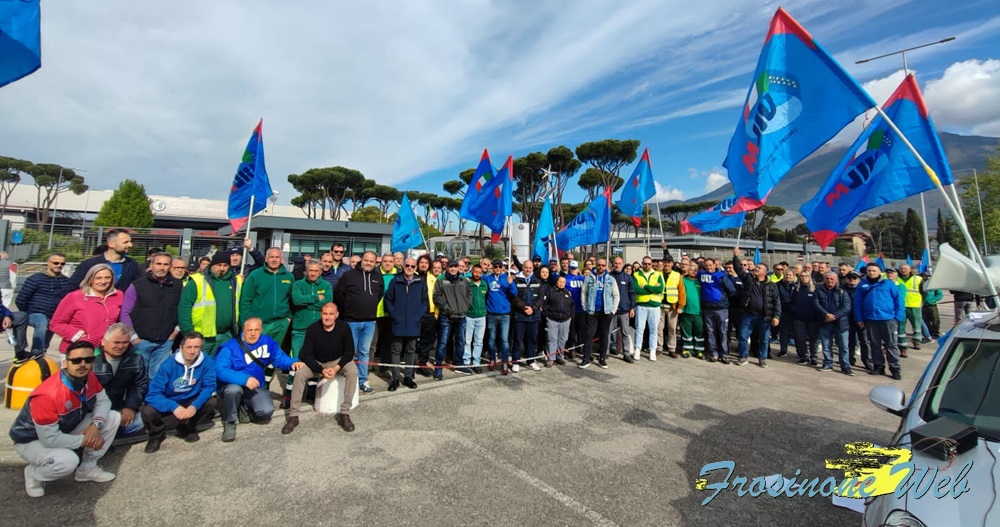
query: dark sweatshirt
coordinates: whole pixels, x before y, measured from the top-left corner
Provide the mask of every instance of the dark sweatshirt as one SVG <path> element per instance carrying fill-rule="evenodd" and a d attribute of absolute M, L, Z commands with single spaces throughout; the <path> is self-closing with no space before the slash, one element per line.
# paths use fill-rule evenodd
<path fill-rule="evenodd" d="M 352 333 L 349 326 L 345 322 L 336 323 L 331 331 L 325 331 L 321 319 L 310 325 L 306 330 L 304 341 L 298 357 L 307 367 L 315 373 L 320 373 L 323 368 L 322 364 L 331 361 L 338 361 L 341 368 L 353 360 L 355 347 Z"/>
<path fill-rule="evenodd" d="M 339 307 L 342 320 L 350 322 L 375 321 L 379 304 L 383 297 L 384 287 L 382 275 L 376 270 L 368 272 L 362 270 L 360 266 L 345 273 L 340 279 L 336 287 L 334 295 L 334 301 Z"/>

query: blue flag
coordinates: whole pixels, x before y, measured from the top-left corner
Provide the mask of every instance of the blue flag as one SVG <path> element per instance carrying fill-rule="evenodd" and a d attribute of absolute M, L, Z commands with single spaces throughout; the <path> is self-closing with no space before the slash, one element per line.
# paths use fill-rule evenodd
<path fill-rule="evenodd" d="M 735 196 L 731 196 L 721 202 L 705 211 L 689 218 L 681 222 L 681 230 L 682 234 L 702 233 L 708 233 L 726 229 L 738 228 L 744 224 L 745 220 L 745 213 L 740 212 L 735 214 L 729 213 L 730 209 L 735 205 L 737 200 Z"/>
<path fill-rule="evenodd" d="M 566 251 L 584 245 L 604 243 L 608 241 L 610 237 L 611 207 L 611 188 L 607 187 L 604 192 L 562 229 L 556 236 L 556 240 L 559 250 Z"/>
<path fill-rule="evenodd" d="M 391 244 L 391 252 L 405 252 L 413 248 L 424 244 L 424 239 L 418 222 L 412 208 L 408 195 L 404 193 L 400 204 L 400 208 L 394 222 Z"/>
<path fill-rule="evenodd" d="M 930 261 L 930 257 L 928 249 L 925 247 L 922 253 L 921 262 L 918 268 L 918 273 L 922 274 L 928 271 Z"/>
<path fill-rule="evenodd" d="M 849 74 L 783 9 L 779 8 L 772 19 L 747 97 L 724 163 L 738 200 L 731 212 L 745 212 L 763 206 L 770 192 L 789 170 L 825 143 L 856 117 L 876 104 Z"/>
<path fill-rule="evenodd" d="M 917 159 L 881 116 L 877 116 L 857 139 L 814 197 L 800 208 L 800 212 L 806 219 L 806 224 L 818 243 L 825 249 L 860 213 L 935 188 L 934 183 Z M 954 181 L 944 151 L 914 77 L 909 74 L 884 105 L 884 111 L 920 154 L 945 186 Z"/>
<path fill-rule="evenodd" d="M 754 265 L 759 265 L 761 262 L 760 252 L 759 248 L 755 248 L 755 252 L 753 261 Z"/>
<path fill-rule="evenodd" d="M 639 162 L 628 181 L 624 185 L 617 205 L 624 214 L 631 216 L 636 227 L 640 226 L 644 203 L 655 195 L 655 186 L 651 170 L 651 165 L 647 148 L 643 153 Z"/>
<path fill-rule="evenodd" d="M 549 260 L 549 245 L 553 240 L 552 236 L 555 232 L 551 203 L 548 197 L 546 197 L 536 229 L 533 245 L 533 256 L 540 256 L 543 265 L 547 265 Z"/>
<path fill-rule="evenodd" d="M 252 134 L 237 170 L 230 192 L 228 203 L 228 216 L 234 233 L 240 230 L 252 216 L 266 208 L 268 200 L 273 194 L 269 181 L 265 166 L 261 119 Z M 251 197 L 253 197 L 253 209 L 251 210 Z"/>
<path fill-rule="evenodd" d="M 507 217 L 512 215 L 513 201 L 512 197 L 513 183 L 513 160 L 512 156 L 508 158 L 500 172 L 494 175 L 488 153 L 485 149 L 476 172 L 463 200 L 462 206 L 459 212 L 460 217 L 477 222 L 491 229 L 493 243 L 499 242 Z"/>
<path fill-rule="evenodd" d="M 879 253 L 878 257 L 877 257 L 875 262 L 878 267 L 882 270 L 884 271 L 886 267 L 884 262 L 882 253 Z"/>
<path fill-rule="evenodd" d="M 0 88 L 32 73 L 41 67 L 40 32 L 40 0 L 0 0 Z"/>
<path fill-rule="evenodd" d="M 913 262 L 910 255 L 908 254 L 907 253 L 906 260 L 905 264 L 911 267 L 913 266 Z"/>

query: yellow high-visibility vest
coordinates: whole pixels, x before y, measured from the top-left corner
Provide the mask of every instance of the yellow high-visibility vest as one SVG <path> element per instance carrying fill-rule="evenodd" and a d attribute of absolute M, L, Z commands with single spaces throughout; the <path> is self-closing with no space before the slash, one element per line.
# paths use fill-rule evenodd
<path fill-rule="evenodd" d="M 916 275 L 912 275 L 906 280 L 898 279 L 898 282 L 906 287 L 906 294 L 904 300 L 905 307 L 910 308 L 917 308 L 922 307 L 922 296 L 920 292 L 920 286 L 922 281 L 922 277 Z"/>
<path fill-rule="evenodd" d="M 649 284 L 656 285 L 662 282 L 663 278 L 661 273 L 657 271 L 651 271 L 648 278 L 641 272 L 634 272 L 634 277 L 639 287 L 645 287 Z M 662 295 L 646 294 L 636 294 L 636 300 L 637 304 L 642 304 L 650 302 L 660 303 Z M 660 299 L 656 297 L 660 295 Z"/>
<path fill-rule="evenodd" d="M 206 338 L 211 338 L 217 336 L 216 319 L 216 300 L 211 286 L 207 285 L 205 276 L 200 273 L 191 274 L 189 279 L 195 283 L 196 289 L 196 299 L 191 312 L 193 329 L 200 333 Z M 236 278 L 234 320 L 239 320 L 239 299 L 244 276 L 237 274 Z"/>
<path fill-rule="evenodd" d="M 671 304 L 676 304 L 679 299 L 679 289 L 681 278 L 680 274 L 675 271 L 671 271 L 667 277 L 663 297 L 665 302 Z"/>

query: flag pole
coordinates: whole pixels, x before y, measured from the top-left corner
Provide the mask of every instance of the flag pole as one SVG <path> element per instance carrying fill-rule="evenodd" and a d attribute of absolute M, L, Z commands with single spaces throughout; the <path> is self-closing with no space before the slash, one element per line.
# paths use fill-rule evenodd
<path fill-rule="evenodd" d="M 876 106 L 876 110 L 899 137 L 921 165 L 934 185 L 939 189 L 949 210 L 954 217 L 960 219 L 962 218 L 934 170 L 928 164 L 891 119 L 880 107 Z M 974 260 L 978 263 L 985 279 L 989 286 L 991 297 L 997 298 L 997 289 L 981 255 L 964 221 L 957 221 L 958 225 L 966 239 L 970 250 L 975 256 Z"/>
<path fill-rule="evenodd" d="M 662 217 L 660 208 L 658 202 L 656 202 L 656 207 L 658 218 L 659 228 L 661 236 L 661 245 L 664 246 L 666 245 L 665 240 L 665 235 L 662 222 Z"/>
<path fill-rule="evenodd" d="M 249 237 L 253 212 L 255 197 L 254 195 L 251 195 L 245 234 L 245 237 Z M 245 244 L 243 244 L 243 248 L 240 271 L 239 275 L 243 275 L 246 265 L 246 261 L 248 250 Z"/>
<path fill-rule="evenodd" d="M 647 225 L 646 226 L 646 254 L 651 256 L 650 231 L 649 212 L 648 208 L 649 208 L 648 204 L 645 204 L 646 220 Z"/>

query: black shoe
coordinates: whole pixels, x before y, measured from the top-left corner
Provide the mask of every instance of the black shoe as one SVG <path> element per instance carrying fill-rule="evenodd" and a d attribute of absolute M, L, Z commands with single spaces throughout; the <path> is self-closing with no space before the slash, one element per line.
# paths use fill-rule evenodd
<path fill-rule="evenodd" d="M 788 355 L 787 351 L 781 351 L 777 356 L 778 358 L 782 358 Z"/>
<path fill-rule="evenodd" d="M 480 374 L 484 373 L 483 367 L 481 366 L 476 366 L 472 368 L 473 373 L 476 374 Z"/>
<path fill-rule="evenodd" d="M 869 372 L 870 375 L 874 375 L 883 376 L 885 375 L 885 369 L 881 367 L 873 367 Z"/>
<path fill-rule="evenodd" d="M 717 360 L 715 356 L 708 355 L 707 358 L 708 362 L 714 363 Z"/>
<path fill-rule="evenodd" d="M 433 374 L 433 369 L 426 366 L 421 366 L 423 367 L 417 368 L 417 373 L 425 377 L 431 377 Z"/>
<path fill-rule="evenodd" d="M 798 359 L 797 364 L 800 365 L 807 365 L 811 362 L 807 359 Z"/>
<path fill-rule="evenodd" d="M 388 391 L 392 392 L 397 390 L 399 386 L 400 382 L 397 380 L 392 380 L 389 385 L 387 389 Z"/>
<path fill-rule="evenodd" d="M 148 454 L 150 453 L 154 453 L 159 450 L 160 447 L 165 438 L 164 434 L 156 436 L 151 436 L 148 441 L 145 447 L 144 452 Z"/>
<path fill-rule="evenodd" d="M 249 424 L 251 421 L 250 415 L 242 405 L 238 409 L 238 423 L 243 424 Z"/>
<path fill-rule="evenodd" d="M 558 365 L 565 365 L 566 363 L 565 359 L 561 358 L 562 357 L 557 357 L 554 362 Z"/>
<path fill-rule="evenodd" d="M 416 389 L 417 385 L 413 379 L 409 379 L 405 378 L 402 382 L 403 385 L 411 389 Z"/>
<path fill-rule="evenodd" d="M 616 349 L 612 349 L 608 352 L 612 355 L 618 355 L 619 353 Z"/>
<path fill-rule="evenodd" d="M 623 357 L 625 362 L 629 363 L 633 363 L 635 362 L 634 359 L 631 354 L 625 354 Z"/>
<path fill-rule="evenodd" d="M 730 361 L 728 357 L 725 356 L 719 359 L 721 363 L 726 365 L 730 364 Z"/>
<path fill-rule="evenodd" d="M 814 367 L 819 366 L 819 364 L 817 360 L 811 360 L 810 359 L 809 364 Z"/>
<path fill-rule="evenodd" d="M 196 442 L 200 440 L 200 436 L 196 429 L 183 438 L 185 442 L 192 443 Z"/>
<path fill-rule="evenodd" d="M 608 369 L 608 365 L 605 359 L 599 359 L 598 362 L 598 366 L 603 369 Z"/>
<path fill-rule="evenodd" d="M 848 369 L 844 369 L 840 372 L 847 376 L 851 377 L 855 376 L 855 375 L 852 370 Z"/>
<path fill-rule="evenodd" d="M 590 361 L 583 361 L 578 364 L 579 369 L 580 368 L 586 368 L 590 366 Z"/>
<path fill-rule="evenodd" d="M 901 373 L 902 372 L 898 369 L 892 369 L 891 372 L 891 376 L 893 380 L 902 380 Z"/>

